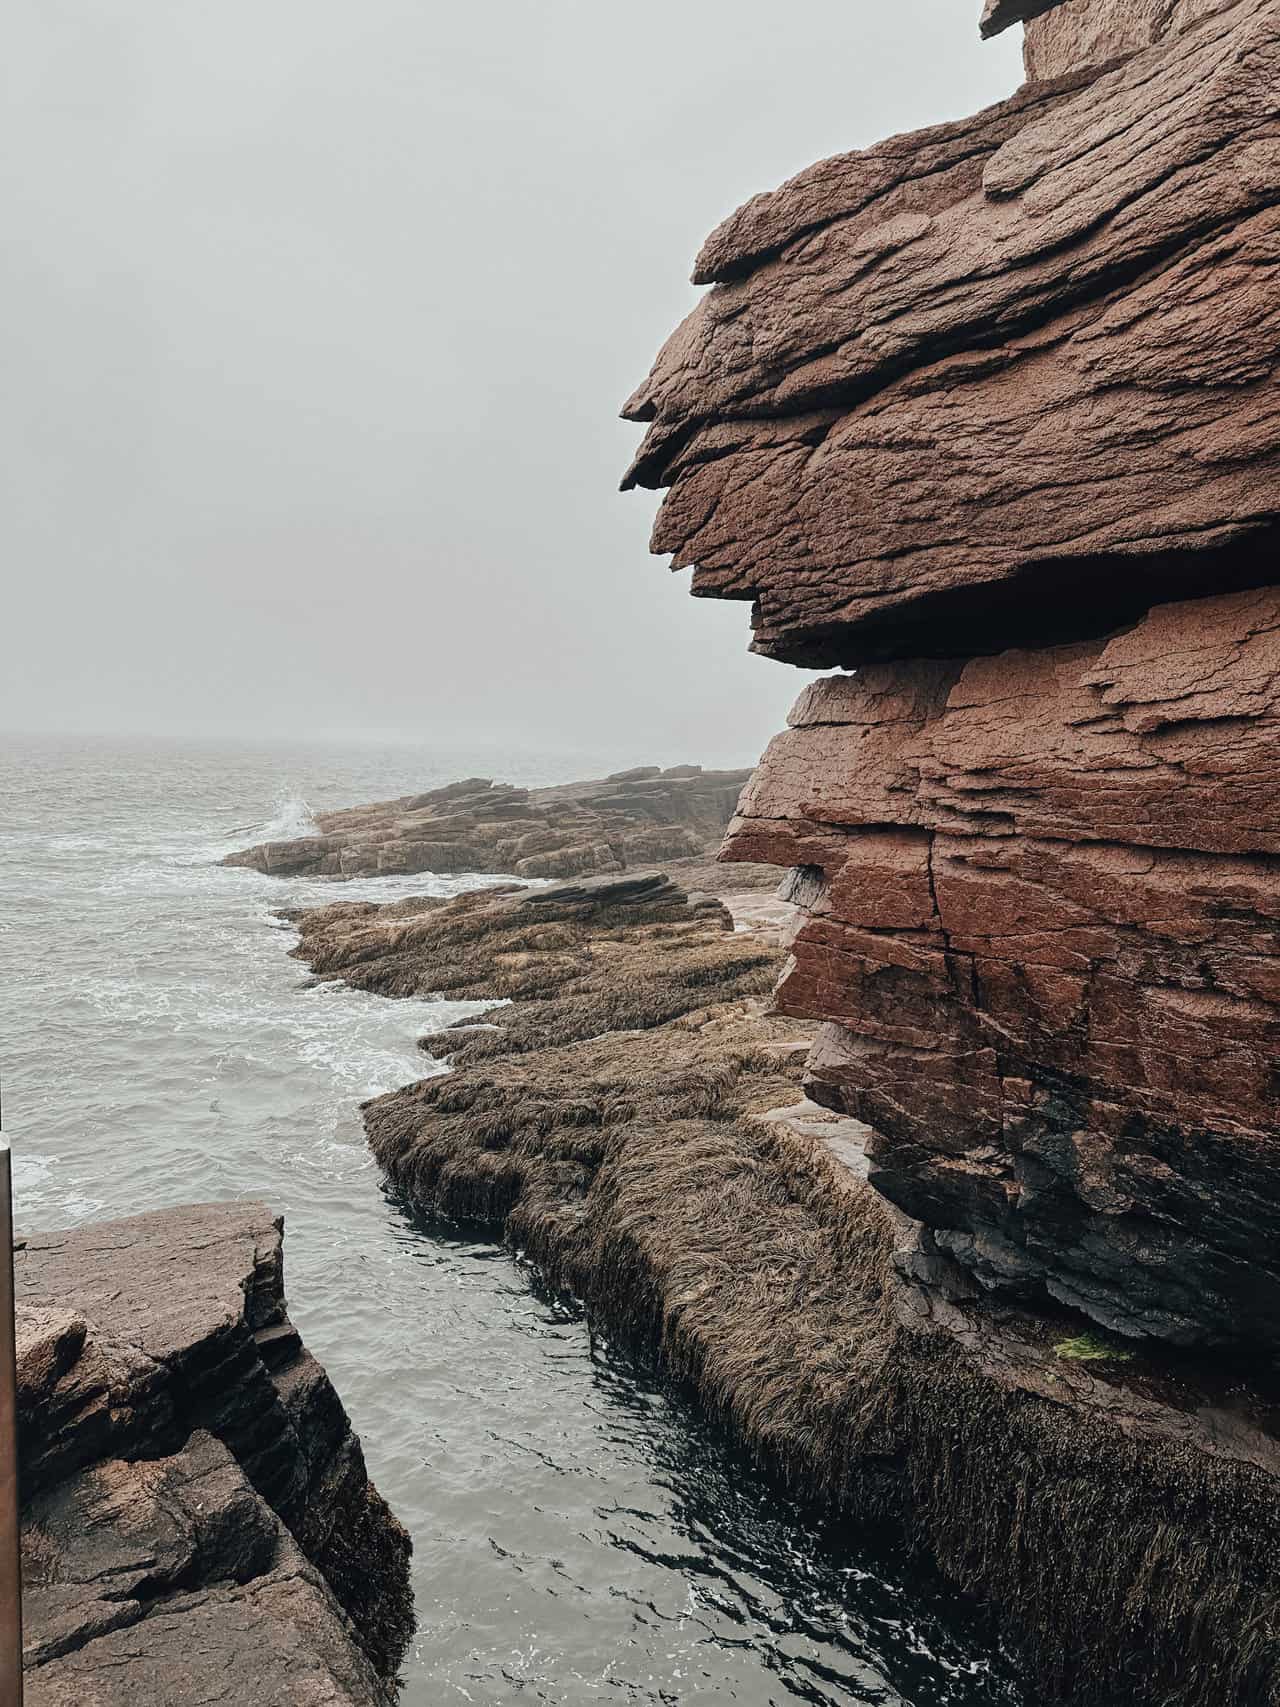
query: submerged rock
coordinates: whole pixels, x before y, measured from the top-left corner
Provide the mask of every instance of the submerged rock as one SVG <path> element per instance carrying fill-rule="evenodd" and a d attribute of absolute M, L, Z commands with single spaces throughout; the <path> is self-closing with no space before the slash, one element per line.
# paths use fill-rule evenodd
<path fill-rule="evenodd" d="M 418 795 L 317 815 L 315 837 L 263 844 L 229 855 L 222 864 L 249 867 L 271 875 L 347 877 L 419 873 L 503 873 L 529 879 L 570 877 L 612 872 L 706 854 L 717 846 L 750 771 L 705 771 L 698 765 L 679 765 L 666 770 L 644 766 L 597 781 L 529 789 L 474 778 Z"/>
<path fill-rule="evenodd" d="M 149 1707 L 251 1700 L 260 1707 L 391 1707 L 396 1671 L 413 1628 L 408 1537 L 369 1481 L 358 1441 L 328 1377 L 302 1345 L 284 1304 L 281 1226 L 261 1204 L 233 1203 L 178 1208 L 24 1239 L 16 1252 L 20 1446 L 22 1471 L 26 1697 L 33 1707 Z"/>

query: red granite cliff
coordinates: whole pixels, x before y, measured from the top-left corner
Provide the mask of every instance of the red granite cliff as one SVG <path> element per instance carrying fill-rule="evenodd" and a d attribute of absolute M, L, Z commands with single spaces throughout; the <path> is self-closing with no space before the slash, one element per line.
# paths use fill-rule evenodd
<path fill-rule="evenodd" d="M 1028 83 L 1010 100 L 977 116 L 818 164 L 728 219 L 705 245 L 694 277 L 712 285 L 626 408 L 649 428 L 628 480 L 667 488 L 653 544 L 693 570 L 696 594 L 752 601 L 755 650 L 787 662 L 843 670 L 808 689 L 745 792 L 725 856 L 797 867 L 790 891 L 804 913 L 776 999 L 783 1013 L 826 1022 L 809 1060 L 810 1094 L 871 1125 L 872 1184 L 922 1227 L 960 1284 L 1023 1303 L 1067 1304 L 1120 1334 L 1187 1345 L 1274 1346 L 1280 1338 L 1280 941 L 1280 3 L 990 0 L 985 33 L 1026 20 Z"/>

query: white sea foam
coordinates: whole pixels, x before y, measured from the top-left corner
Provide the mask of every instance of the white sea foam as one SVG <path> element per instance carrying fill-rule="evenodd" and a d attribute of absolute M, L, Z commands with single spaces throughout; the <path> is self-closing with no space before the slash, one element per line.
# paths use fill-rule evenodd
<path fill-rule="evenodd" d="M 259 839 L 263 841 L 285 841 L 305 838 L 318 834 L 312 807 L 301 794 L 293 792 L 282 792 L 275 805 L 272 818 L 262 831 Z"/>

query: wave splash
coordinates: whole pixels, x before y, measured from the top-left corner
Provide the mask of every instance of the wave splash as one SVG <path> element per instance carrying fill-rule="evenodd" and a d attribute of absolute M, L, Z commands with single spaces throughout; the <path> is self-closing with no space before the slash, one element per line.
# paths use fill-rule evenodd
<path fill-rule="evenodd" d="M 261 841 L 286 841 L 306 838 L 316 835 L 318 831 L 312 808 L 306 799 L 299 793 L 282 791 L 274 804 L 272 817 L 261 833 Z"/>

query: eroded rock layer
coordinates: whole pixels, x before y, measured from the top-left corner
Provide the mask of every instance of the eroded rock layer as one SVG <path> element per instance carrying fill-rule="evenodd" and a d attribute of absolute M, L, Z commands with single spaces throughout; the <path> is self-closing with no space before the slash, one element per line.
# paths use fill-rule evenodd
<path fill-rule="evenodd" d="M 392 1707 L 396 1671 L 413 1627 L 408 1537 L 368 1479 L 359 1443 L 326 1373 L 304 1348 L 284 1309 L 281 1226 L 261 1204 L 191 1206 L 21 1240 L 15 1255 L 23 1528 L 26 1700 L 34 1707 L 148 1707 L 252 1701 L 260 1707 Z"/>
<path fill-rule="evenodd" d="M 596 781 L 529 789 L 474 778 L 417 795 L 317 815 L 315 836 L 261 844 L 228 856 L 223 864 L 253 868 L 266 874 L 346 877 L 420 873 L 505 873 L 526 878 L 567 877 L 611 872 L 705 854 L 718 843 L 750 771 L 706 771 L 696 764 L 667 768 L 639 767 Z"/>
<path fill-rule="evenodd" d="M 820 681 L 806 692 L 745 793 L 726 855 L 806 868 L 791 886 L 806 915 L 776 997 L 782 1012 L 830 1021 L 810 1061 L 810 1094 L 873 1125 L 873 1182 L 895 1203 L 936 1230 L 939 1244 L 990 1288 L 1069 1302 L 1123 1332 L 1184 1340 L 1280 1340 L 1280 1150 L 1275 1127 L 1280 1080 L 1280 594 L 1272 590 L 1160 608 L 1114 639 L 954 663 L 902 663 Z"/>
<path fill-rule="evenodd" d="M 668 343 L 625 412 L 650 426 L 628 480 L 668 488 L 653 545 L 692 569 L 696 594 L 753 601 L 756 650 L 802 665 L 847 667 L 881 657 L 950 656 L 1106 632 L 1158 600 L 1273 580 L 1280 501 L 1280 99 L 1280 0 L 1178 9 L 1182 25 L 1104 69 L 1064 52 L 1070 75 L 1037 82 L 971 120 L 923 131 L 823 162 L 742 208 L 707 241 L 694 276 L 713 287 Z M 1132 22 L 1136 9 L 1110 0 L 1086 10 L 1101 32 Z M 1039 20 L 1043 31 L 1081 24 L 1082 10 L 1068 5 Z"/>

